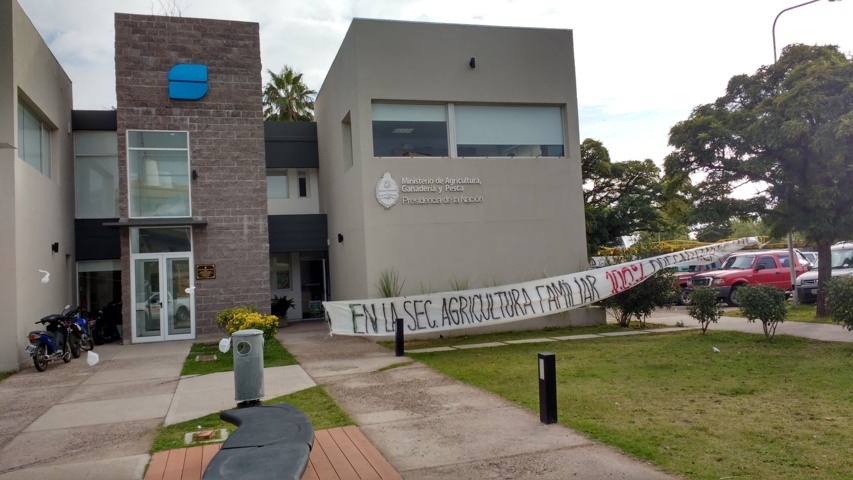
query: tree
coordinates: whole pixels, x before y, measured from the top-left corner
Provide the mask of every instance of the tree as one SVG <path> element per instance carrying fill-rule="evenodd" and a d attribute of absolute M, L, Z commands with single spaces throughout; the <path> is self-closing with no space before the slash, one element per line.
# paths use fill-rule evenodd
<path fill-rule="evenodd" d="M 315 105 L 314 98 L 317 92 L 308 88 L 303 81 L 302 74 L 296 72 L 286 64 L 278 75 L 269 69 L 267 71 L 271 78 L 265 85 L 263 91 L 264 117 L 267 121 L 314 121 L 313 109 Z"/>
<path fill-rule="evenodd" d="M 660 170 L 651 160 L 618 162 L 611 162 L 608 151 L 599 140 L 587 139 L 581 143 L 581 151 L 588 252 L 592 257 L 602 246 L 622 246 L 621 237 L 643 231 L 658 231 L 661 220 L 660 204 L 661 188 Z"/>
<path fill-rule="evenodd" d="M 758 216 L 770 227 L 773 236 L 780 237 L 793 230 L 800 231 L 824 258 L 829 258 L 832 242 L 853 236 L 853 167 L 853 66 L 853 61 L 834 46 L 787 46 L 776 64 L 762 67 L 753 75 L 737 75 L 730 80 L 725 94 L 713 103 L 696 107 L 688 119 L 677 124 L 670 130 L 670 143 L 676 150 L 665 159 L 666 174 L 700 174 L 701 180 L 695 185 L 697 209 L 717 213 L 723 218 Z M 823 284 L 831 278 L 828 261 L 819 266 L 818 316 L 827 316 Z M 731 196 L 736 187 L 750 183 L 761 189 L 753 198 L 741 199 Z"/>

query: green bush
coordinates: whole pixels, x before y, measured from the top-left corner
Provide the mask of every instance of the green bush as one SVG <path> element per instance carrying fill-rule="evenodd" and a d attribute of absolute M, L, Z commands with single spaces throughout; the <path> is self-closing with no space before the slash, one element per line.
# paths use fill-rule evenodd
<path fill-rule="evenodd" d="M 831 318 L 835 321 L 841 323 L 849 330 L 853 331 L 853 275 L 833 279 L 825 284 L 827 305 Z"/>
<path fill-rule="evenodd" d="M 742 286 L 739 291 L 739 301 L 741 310 L 744 315 L 751 322 L 758 320 L 762 322 L 764 333 L 769 342 L 774 337 L 777 324 L 783 322 L 787 316 L 787 303 L 784 291 L 770 285 Z"/>
<path fill-rule="evenodd" d="M 228 330 L 228 326 L 236 315 L 242 313 L 257 313 L 257 308 L 253 305 L 243 305 L 239 306 L 236 306 L 218 313 L 216 317 L 217 326 L 227 331 Z"/>
<path fill-rule="evenodd" d="M 271 315 L 265 315 L 258 313 L 254 305 L 234 307 L 221 312 L 216 317 L 217 324 L 222 328 L 230 335 L 239 330 L 254 329 L 262 330 L 265 341 L 275 338 L 278 326 L 278 317 Z"/>
<path fill-rule="evenodd" d="M 645 322 L 648 316 L 657 308 L 668 308 L 676 301 L 678 293 L 677 281 L 674 274 L 673 269 L 661 269 L 654 273 L 637 285 L 601 301 L 596 304 L 607 309 L 621 327 L 629 327 L 632 319 L 638 319 L 641 328 L 645 328 Z M 633 245 L 631 253 L 609 259 L 608 265 L 630 262 L 638 259 L 651 257 L 663 253 L 658 246 L 645 242 L 639 242 Z"/>
<path fill-rule="evenodd" d="M 723 309 L 719 306 L 717 296 L 717 288 L 706 286 L 699 286 L 694 289 L 691 294 L 691 303 L 687 308 L 688 314 L 699 322 L 701 326 L 703 334 L 705 334 L 708 327 L 711 322 L 716 323 L 723 314 Z"/>

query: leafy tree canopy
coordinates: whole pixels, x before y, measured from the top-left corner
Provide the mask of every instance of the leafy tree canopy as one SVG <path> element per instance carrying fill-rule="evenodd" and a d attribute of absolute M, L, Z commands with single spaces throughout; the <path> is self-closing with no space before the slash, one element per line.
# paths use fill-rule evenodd
<path fill-rule="evenodd" d="M 690 175 L 700 180 L 691 188 L 697 210 L 705 215 L 707 221 L 760 216 L 775 236 L 780 237 L 792 229 L 801 232 L 808 241 L 816 245 L 821 256 L 828 259 L 833 241 L 853 237 L 853 105 L 853 61 L 834 46 L 787 46 L 776 64 L 762 67 L 753 75 L 732 76 L 724 95 L 712 103 L 696 107 L 688 119 L 677 124 L 670 130 L 670 143 L 676 150 L 665 159 L 666 175 Z M 735 188 L 749 183 L 761 188 L 752 198 L 741 199 L 731 196 Z M 829 279 L 829 265 L 825 261 L 819 270 L 819 282 Z M 818 295 L 818 314 L 826 314 L 822 288 Z"/>
<path fill-rule="evenodd" d="M 593 256 L 602 246 L 622 246 L 621 237 L 644 231 L 657 231 L 662 220 L 660 205 L 662 187 L 659 168 L 651 160 L 618 162 L 611 162 L 608 151 L 599 140 L 587 139 L 581 143 L 581 154 L 583 174 L 588 253 Z"/>
<path fill-rule="evenodd" d="M 278 74 L 268 69 L 267 71 L 271 79 L 264 85 L 263 92 L 264 119 L 270 121 L 314 121 L 313 111 L 315 104 L 314 99 L 317 92 L 308 88 L 303 81 L 302 74 L 295 71 L 289 66 L 285 65 Z"/>

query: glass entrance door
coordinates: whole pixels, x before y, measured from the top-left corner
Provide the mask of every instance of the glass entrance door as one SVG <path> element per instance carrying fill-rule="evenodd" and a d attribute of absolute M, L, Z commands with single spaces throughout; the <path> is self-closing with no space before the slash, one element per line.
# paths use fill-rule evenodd
<path fill-rule="evenodd" d="M 134 258 L 134 282 L 133 333 L 135 342 L 140 342 L 185 339 L 194 338 L 193 305 L 191 294 L 187 290 L 190 286 L 190 258 L 185 255 L 151 254 Z"/>
<path fill-rule="evenodd" d="M 194 301 L 191 288 L 192 254 L 191 232 L 189 227 L 171 227 L 169 228 L 145 228 L 131 229 L 131 250 L 132 330 L 134 342 L 142 342 L 187 339 L 195 338 Z"/>

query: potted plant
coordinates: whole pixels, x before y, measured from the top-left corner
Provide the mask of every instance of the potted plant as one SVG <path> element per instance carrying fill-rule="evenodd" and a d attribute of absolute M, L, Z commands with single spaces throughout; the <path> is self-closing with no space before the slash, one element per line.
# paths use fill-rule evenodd
<path fill-rule="evenodd" d="M 287 311 L 292 308 L 295 308 L 295 301 L 285 296 L 279 297 L 276 294 L 271 300 L 271 313 L 279 318 L 279 327 L 287 327 Z"/>

